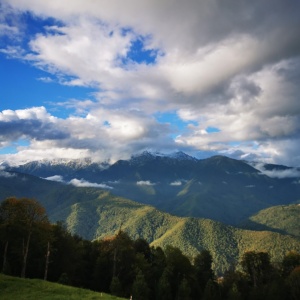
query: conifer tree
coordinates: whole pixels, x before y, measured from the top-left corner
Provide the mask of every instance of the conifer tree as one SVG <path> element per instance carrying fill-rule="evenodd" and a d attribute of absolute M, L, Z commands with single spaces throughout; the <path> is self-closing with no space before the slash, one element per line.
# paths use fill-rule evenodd
<path fill-rule="evenodd" d="M 188 280 L 185 278 L 184 277 L 180 284 L 178 288 L 178 295 L 177 299 L 180 300 L 190 300 L 191 290 L 190 286 L 189 285 Z"/>
<path fill-rule="evenodd" d="M 166 267 L 159 281 L 158 288 L 158 299 L 161 300 L 172 300 L 172 295 L 171 286 L 169 278 L 171 271 L 169 268 L 170 267 Z"/>
<path fill-rule="evenodd" d="M 122 294 L 122 288 L 120 280 L 119 281 L 118 277 L 114 276 L 112 279 L 110 286 L 110 290 L 111 294 L 117 296 L 121 296 Z"/>
<path fill-rule="evenodd" d="M 132 287 L 132 293 L 133 299 L 143 300 L 147 300 L 149 296 L 149 288 L 147 284 L 144 276 L 141 271 L 142 270 L 138 270 L 138 272 Z"/>
<path fill-rule="evenodd" d="M 214 273 L 212 269 L 212 261 L 213 263 L 212 257 L 209 251 L 207 250 L 203 250 L 195 257 L 194 262 L 194 266 L 196 274 L 196 278 L 199 285 L 202 291 L 205 289 L 206 285 L 209 280 L 214 280 Z"/>
<path fill-rule="evenodd" d="M 204 292 L 203 300 L 219 300 L 220 298 L 220 296 L 219 287 L 217 283 L 210 279 L 209 279 L 206 285 Z"/>

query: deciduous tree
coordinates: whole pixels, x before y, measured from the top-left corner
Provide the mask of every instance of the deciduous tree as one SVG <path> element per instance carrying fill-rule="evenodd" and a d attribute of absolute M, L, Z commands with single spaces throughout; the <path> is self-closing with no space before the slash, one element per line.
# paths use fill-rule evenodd
<path fill-rule="evenodd" d="M 242 258 L 241 264 L 244 271 L 248 277 L 251 283 L 255 288 L 265 283 L 270 279 L 272 271 L 272 266 L 271 266 L 269 254 L 265 252 L 261 252 L 249 251 L 250 252 L 245 252 Z"/>
<path fill-rule="evenodd" d="M 212 269 L 212 261 L 213 263 L 212 257 L 209 251 L 207 250 L 203 250 L 195 257 L 194 262 L 194 266 L 196 277 L 197 282 L 203 292 L 206 286 L 206 285 L 209 280 L 214 280 L 214 273 Z"/>
<path fill-rule="evenodd" d="M 22 258 L 21 277 L 25 277 L 26 273 L 28 255 L 31 238 L 34 231 L 43 230 L 47 231 L 50 229 L 50 225 L 45 210 L 37 201 L 33 199 L 24 198 L 18 199 L 13 197 L 5 200 L 1 203 L 0 208 L 0 216 L 2 231 L 4 231 L 4 238 L 6 239 L 4 255 L 4 264 L 3 268 L 5 268 L 7 251 L 11 230 L 16 234 L 21 235 L 22 243 L 21 251 L 22 253 Z"/>
<path fill-rule="evenodd" d="M 297 266 L 300 266 L 300 253 L 299 253 L 295 251 L 289 251 L 291 252 L 287 253 L 282 262 L 282 265 L 284 276 L 288 276 Z"/>

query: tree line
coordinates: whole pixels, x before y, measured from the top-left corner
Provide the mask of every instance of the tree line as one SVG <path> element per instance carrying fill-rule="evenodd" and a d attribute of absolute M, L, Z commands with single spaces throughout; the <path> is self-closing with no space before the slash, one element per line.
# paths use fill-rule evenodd
<path fill-rule="evenodd" d="M 147 241 L 141 238 L 134 240 L 129 237 L 127 233 L 120 229 L 116 235 L 99 240 L 89 241 L 68 232 L 62 223 L 50 224 L 45 210 L 36 200 L 24 198 L 19 199 L 12 197 L 0 202 L 0 252 L 2 259 L 2 272 L 9 275 L 33 278 L 40 278 L 51 281 L 108 293 L 118 296 L 140 300 L 156 299 L 169 300 L 191 300 L 226 299 L 230 300 L 273 299 L 300 299 L 300 254 L 292 251 L 285 256 L 281 262 L 273 264 L 268 253 L 251 251 L 246 252 L 236 266 L 232 266 L 222 277 L 216 277 L 212 268 L 213 260 L 209 251 L 203 250 L 193 259 L 189 258 L 179 249 L 170 245 L 164 249 L 157 247 L 151 247 Z"/>

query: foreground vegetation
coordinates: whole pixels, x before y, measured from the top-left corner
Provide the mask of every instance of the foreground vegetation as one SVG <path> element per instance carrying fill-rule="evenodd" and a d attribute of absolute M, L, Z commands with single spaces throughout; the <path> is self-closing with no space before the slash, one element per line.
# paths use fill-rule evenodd
<path fill-rule="evenodd" d="M 0 254 L 3 259 L 2 272 L 10 275 L 31 278 L 37 278 L 102 292 L 110 293 L 116 296 L 144 300 L 152 299 L 163 300 L 188 299 L 192 300 L 223 299 L 241 299 L 245 300 L 260 299 L 284 299 L 291 300 L 300 298 L 300 253 L 295 251 L 287 253 L 282 260 L 275 263 L 271 263 L 271 254 L 267 252 L 248 250 L 242 256 L 240 261 L 234 261 L 222 277 L 218 277 L 212 267 L 214 262 L 210 250 L 200 250 L 194 257 L 188 257 L 178 247 L 167 245 L 163 249 L 158 246 L 150 246 L 146 240 L 141 238 L 133 239 L 120 228 L 115 235 L 93 241 L 85 240 L 78 236 L 71 234 L 61 223 L 53 224 L 49 222 L 44 209 L 36 200 L 9 198 L 0 204 Z M 8 284 L 3 281 L 0 286 L 1 290 L 6 290 L 7 295 L 14 289 L 16 294 L 21 290 Z M 44 291 L 47 295 L 47 286 L 45 282 L 38 281 L 40 292 Z M 81 295 L 81 299 L 94 299 L 85 297 L 86 290 L 78 290 L 77 294 Z M 36 281 L 27 281 L 28 292 L 24 291 L 24 296 L 31 292 L 30 285 Z M 180 221 L 173 225 L 173 230 L 183 225 Z M 51 299 L 55 299 L 56 291 L 53 287 L 53 294 L 49 291 Z M 187 234 L 194 229 L 190 226 L 185 228 Z M 9 299 L 27 299 L 23 297 L 12 297 Z M 33 294 L 28 299 L 40 297 Z"/>
<path fill-rule="evenodd" d="M 10 300 L 14 299 L 23 300 L 29 299 L 28 300 L 34 299 L 43 300 L 87 300 L 110 300 L 110 299 L 114 300 L 121 299 L 107 294 L 101 293 L 96 292 L 84 289 L 76 288 L 55 283 L 52 283 L 45 281 L 37 279 L 23 279 L 0 274 L 0 288 L 1 300 Z"/>

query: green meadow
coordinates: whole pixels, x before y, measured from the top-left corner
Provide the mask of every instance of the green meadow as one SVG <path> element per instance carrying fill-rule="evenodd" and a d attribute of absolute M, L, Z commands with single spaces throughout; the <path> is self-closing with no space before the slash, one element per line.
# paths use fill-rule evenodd
<path fill-rule="evenodd" d="M 113 300 L 123 299 L 114 296 L 103 293 L 94 292 L 89 290 L 67 286 L 55 283 L 53 283 L 37 279 L 22 279 L 17 277 L 13 277 L 0 274 L 0 299 L 3 300 L 33 300 L 31 299 L 40 300 L 70 300 Z"/>

